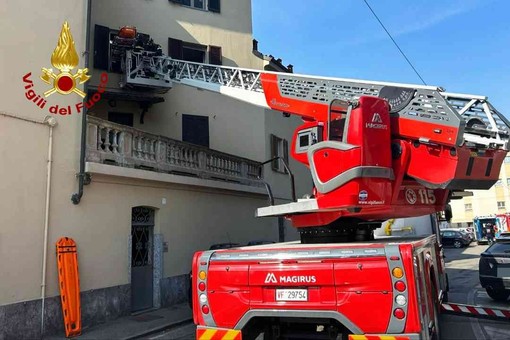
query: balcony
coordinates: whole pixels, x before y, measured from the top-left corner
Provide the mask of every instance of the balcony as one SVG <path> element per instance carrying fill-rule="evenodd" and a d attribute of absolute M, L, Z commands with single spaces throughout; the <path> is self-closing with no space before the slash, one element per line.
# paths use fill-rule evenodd
<path fill-rule="evenodd" d="M 167 176 L 150 176 L 146 178 L 175 178 L 175 175 L 180 176 L 192 177 L 197 179 L 236 184 L 237 189 L 242 186 L 256 187 L 257 190 L 247 190 L 252 192 L 265 193 L 263 182 L 258 178 L 262 176 L 262 167 L 260 163 L 255 161 L 220 152 L 207 148 L 142 131 L 134 128 L 114 123 L 91 116 L 87 116 L 87 125 L 86 161 L 89 169 L 98 164 L 141 170 L 148 172 L 167 174 Z M 215 187 L 222 188 L 215 183 Z M 172 180 L 162 180 L 172 182 Z"/>

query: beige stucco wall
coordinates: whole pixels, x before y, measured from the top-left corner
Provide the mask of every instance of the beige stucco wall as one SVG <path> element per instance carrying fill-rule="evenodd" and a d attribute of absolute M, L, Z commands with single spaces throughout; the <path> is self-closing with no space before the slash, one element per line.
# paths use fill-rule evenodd
<path fill-rule="evenodd" d="M 48 143 L 48 127 L 4 117 L 0 121 L 1 140 L 0 187 L 2 192 L 0 196 L 1 234 L 0 291 L 0 304 L 33 299 L 40 297 L 46 177 L 46 166 Z M 0 30 L 5 33 L 0 46 L 0 87 L 2 94 L 0 110 L 14 115 L 42 121 L 48 113 L 49 107 L 57 103 L 62 106 L 73 105 L 81 100 L 77 95 L 63 96 L 54 93 L 43 111 L 34 104 L 26 99 L 22 77 L 31 71 L 35 93 L 40 94 L 51 88 L 38 79 L 42 67 L 51 68 L 50 58 L 58 39 L 62 24 L 65 20 L 69 21 L 78 52 L 84 51 L 85 25 L 85 1 L 50 0 L 34 1 L 5 0 L 0 3 Z M 50 228 L 48 272 L 55 273 L 54 245 L 58 237 L 65 235 L 74 230 L 82 235 L 88 233 L 72 222 L 79 207 L 73 207 L 69 198 L 76 188 L 75 174 L 78 170 L 80 115 L 57 117 L 59 124 L 54 130 L 54 159 L 51 191 Z M 56 281 L 52 280 L 50 291 L 55 292 Z"/>
<path fill-rule="evenodd" d="M 253 207 L 264 202 L 264 199 L 250 198 L 245 195 L 226 192 L 202 190 L 185 186 L 116 178 L 109 176 L 95 175 L 91 184 L 85 188 L 86 192 L 80 205 L 72 209 L 72 227 L 66 233 L 77 241 L 79 249 L 81 289 L 86 290 L 129 283 L 128 270 L 129 236 L 131 232 L 131 207 L 146 206 L 156 209 L 156 218 L 155 233 L 164 235 L 164 239 L 169 245 L 169 251 L 163 254 L 164 277 L 183 274 L 189 272 L 193 252 L 200 249 L 208 249 L 211 244 L 231 241 L 243 243 L 256 238 L 276 239 L 277 229 L 271 225 L 247 216 L 253 216 Z M 70 223 L 70 218 L 61 213 L 53 222 Z M 56 282 L 56 270 L 50 270 L 49 282 Z M 56 287 L 52 284 L 48 293 L 56 295 Z M 232 221 L 242 221 L 237 228 L 232 228 Z M 59 237 L 55 227 L 51 238 Z"/>
<path fill-rule="evenodd" d="M 277 239 L 277 222 L 275 218 L 258 220 L 253 217 L 255 208 L 266 205 L 265 196 L 209 189 L 196 190 L 179 185 L 94 175 L 79 205 L 73 205 L 69 199 L 77 189 L 76 174 L 79 170 L 81 115 L 75 113 L 67 116 L 56 116 L 59 125 L 54 130 L 53 167 L 49 219 L 47 296 L 58 295 L 54 246 L 59 237 L 68 236 L 77 240 L 79 254 L 81 289 L 88 290 L 128 283 L 128 240 L 130 233 L 131 207 L 141 205 L 157 208 L 156 233 L 162 233 L 169 244 L 169 252 L 164 254 L 164 276 L 185 274 L 189 271 L 191 256 L 195 250 L 207 248 L 211 243 L 231 241 L 241 243 L 254 239 Z M 0 157 L 0 213 L 2 220 L 0 231 L 0 275 L 0 305 L 40 298 L 48 135 L 48 127 L 0 115 Z M 85 51 L 85 33 L 86 1 L 51 0 L 33 1 L 3 0 L 0 4 L 0 30 L 9 33 L 0 44 L 0 64 L 2 99 L 0 110 L 16 116 L 42 121 L 51 105 L 72 106 L 81 100 L 77 95 L 52 95 L 43 111 L 25 98 L 22 77 L 31 71 L 35 92 L 40 95 L 50 87 L 38 79 L 42 67 L 51 67 L 50 59 L 64 21 L 69 21 L 79 56 Z M 267 159 L 269 138 L 273 125 L 292 121 L 278 115 L 269 117 L 264 111 L 209 93 L 201 93 L 198 101 L 195 89 L 175 88 L 168 96 L 165 104 L 156 105 L 146 116 L 146 123 L 143 127 L 180 139 L 181 113 L 210 115 L 211 148 L 257 160 Z M 147 8 L 155 20 L 140 20 L 150 16 L 135 11 L 129 13 L 141 30 L 149 32 L 150 27 L 161 28 L 159 32 L 150 32 L 165 41 L 169 36 L 162 23 L 181 29 L 176 38 L 187 39 L 186 34 L 194 35 L 199 43 L 222 45 L 226 63 L 233 58 L 240 66 L 255 67 L 259 61 L 251 53 L 251 17 L 249 1 L 224 0 L 221 17 L 200 20 L 204 12 L 181 8 L 164 1 L 135 2 L 143 11 Z M 114 7 L 97 11 L 95 20 L 111 27 L 123 25 L 120 20 L 123 9 L 119 9 L 119 15 L 111 15 L 116 7 L 127 8 L 124 1 L 104 1 Z M 274 177 L 274 184 L 283 188 L 275 190 L 282 199 L 288 194 L 287 178 Z M 101 104 L 94 109 L 100 116 L 110 109 Z M 138 113 L 133 105 L 119 104 L 118 110 L 131 109 Z M 236 19 L 231 22 L 224 17 L 230 10 Z M 292 127 L 285 131 L 277 131 L 290 139 Z M 204 25 L 216 25 L 217 29 L 204 29 Z M 161 10 L 150 6 L 165 6 L 167 13 Z M 269 166 L 265 173 L 272 176 Z M 78 67 L 83 67 L 83 57 Z M 162 205 L 162 198 L 168 202 Z"/>
<path fill-rule="evenodd" d="M 0 226 L 0 298 L 0 304 L 5 301 L 15 301 L 30 291 L 32 295 L 39 291 L 43 248 L 42 243 L 44 224 L 44 200 L 46 189 L 46 160 L 49 130 L 47 126 L 3 116 L 0 113 L 0 212 L 2 219 Z"/>
<path fill-rule="evenodd" d="M 467 222 L 472 222 L 473 218 L 477 216 L 485 216 L 506 213 L 510 208 L 510 187 L 508 181 L 510 177 L 510 162 L 507 157 L 506 161 L 509 163 L 504 163 L 501 168 L 500 175 L 501 182 L 494 185 L 488 190 L 469 190 L 473 192 L 473 197 L 466 197 L 460 200 L 451 201 L 453 215 L 452 222 L 456 223 Z M 505 202 L 505 208 L 501 209 L 498 209 L 498 202 Z M 465 211 L 465 204 L 472 204 L 472 210 Z"/>

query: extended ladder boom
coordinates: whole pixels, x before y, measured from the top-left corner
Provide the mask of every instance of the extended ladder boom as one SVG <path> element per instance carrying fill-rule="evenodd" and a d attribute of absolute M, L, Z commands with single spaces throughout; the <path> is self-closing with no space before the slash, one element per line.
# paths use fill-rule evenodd
<path fill-rule="evenodd" d="M 146 53 L 126 50 L 125 84 L 139 86 L 159 86 L 169 88 L 175 83 L 216 92 L 254 105 L 299 115 L 317 120 L 325 120 L 328 106 L 335 99 L 355 101 L 364 95 L 384 98 L 389 102 L 392 116 L 411 123 L 401 127 L 399 131 L 404 137 L 415 138 L 423 142 L 436 143 L 457 146 L 467 143 L 478 148 L 506 148 L 510 133 L 510 122 L 489 103 L 487 97 L 445 92 L 441 87 L 386 82 L 312 76 L 254 70 L 234 67 L 197 63 L 173 59 L 166 56 L 151 56 Z M 412 126 L 417 124 L 429 124 L 432 132 L 423 136 L 414 136 Z M 436 126 L 441 126 L 456 132 L 455 134 L 448 134 Z M 313 112 L 304 104 L 312 104 L 318 109 Z"/>

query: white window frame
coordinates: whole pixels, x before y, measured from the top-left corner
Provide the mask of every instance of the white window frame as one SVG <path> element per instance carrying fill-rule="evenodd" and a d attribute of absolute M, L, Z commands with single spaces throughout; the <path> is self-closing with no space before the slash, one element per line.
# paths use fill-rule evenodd
<path fill-rule="evenodd" d="M 195 9 L 207 11 L 207 0 L 201 0 L 202 2 L 202 7 L 200 7 L 196 6 L 196 1 L 201 1 L 199 0 L 189 0 L 190 4 L 191 5 L 189 5 L 182 3 L 182 6 Z"/>
<path fill-rule="evenodd" d="M 466 211 L 472 211 L 472 203 L 466 203 L 464 204 L 465 210 Z"/>
<path fill-rule="evenodd" d="M 506 206 L 505 201 L 497 201 L 497 208 L 500 209 L 506 209 Z"/>

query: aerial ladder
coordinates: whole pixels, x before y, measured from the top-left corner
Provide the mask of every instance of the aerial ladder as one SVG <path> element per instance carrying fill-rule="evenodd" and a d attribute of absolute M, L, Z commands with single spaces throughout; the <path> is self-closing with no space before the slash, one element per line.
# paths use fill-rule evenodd
<path fill-rule="evenodd" d="M 290 203 L 259 208 L 255 216 L 285 216 L 299 229 L 303 243 L 372 239 L 374 229 L 381 226 L 381 222 L 390 218 L 419 216 L 443 211 L 449 200 L 469 195 L 467 189 L 488 189 L 498 180 L 500 168 L 508 150 L 510 122 L 491 105 L 487 97 L 447 92 L 442 87 L 376 81 L 320 77 L 249 69 L 176 60 L 164 55 L 152 40 L 141 42 L 118 35 L 112 49 L 122 58 L 123 72 L 122 87 L 146 87 L 166 91 L 176 85 L 183 85 L 215 92 L 264 108 L 300 116 L 303 122 L 294 132 L 291 148 L 292 157 L 309 168 L 313 178 L 314 190 L 308 197 Z"/>

